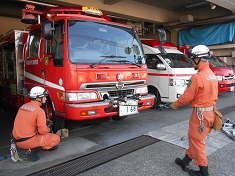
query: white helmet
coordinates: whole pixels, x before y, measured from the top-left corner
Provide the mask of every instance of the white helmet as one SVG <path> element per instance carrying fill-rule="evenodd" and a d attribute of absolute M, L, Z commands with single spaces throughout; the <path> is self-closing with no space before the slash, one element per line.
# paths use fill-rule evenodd
<path fill-rule="evenodd" d="M 204 45 L 199 45 L 195 46 L 190 52 L 189 50 L 189 58 L 193 59 L 196 58 L 204 58 L 206 59 L 210 57 L 211 56 L 209 48 Z"/>
<path fill-rule="evenodd" d="M 36 99 L 34 98 L 40 98 L 48 95 L 47 91 L 43 88 L 39 86 L 36 86 L 31 89 L 29 94 L 30 98 Z"/>

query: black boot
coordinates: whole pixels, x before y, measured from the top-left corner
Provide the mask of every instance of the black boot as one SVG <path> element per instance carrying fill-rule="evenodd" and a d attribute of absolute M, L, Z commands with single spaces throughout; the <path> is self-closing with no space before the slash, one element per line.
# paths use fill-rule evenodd
<path fill-rule="evenodd" d="M 190 169 L 189 171 L 189 175 L 192 176 L 209 176 L 208 170 L 208 166 L 199 166 L 200 170 L 201 171 L 197 171 Z"/>
<path fill-rule="evenodd" d="M 175 159 L 175 163 L 182 168 L 183 171 L 188 172 L 189 170 L 189 162 L 193 160 L 186 154 L 184 158 L 183 159 L 177 158 Z"/>
<path fill-rule="evenodd" d="M 55 146 L 49 149 L 44 149 L 42 150 L 48 151 L 52 151 L 57 150 L 58 146 L 58 145 Z"/>
<path fill-rule="evenodd" d="M 37 157 L 37 149 L 29 149 L 25 151 L 25 154 L 29 157 L 32 162 L 38 161 L 40 159 L 38 155 Z"/>

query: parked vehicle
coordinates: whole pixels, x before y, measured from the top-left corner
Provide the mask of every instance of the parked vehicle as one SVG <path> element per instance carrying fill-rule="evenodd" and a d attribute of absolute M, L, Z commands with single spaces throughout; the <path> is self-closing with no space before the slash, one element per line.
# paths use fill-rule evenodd
<path fill-rule="evenodd" d="M 0 55 L 0 87 L 2 90 L 0 97 L 1 101 L 18 107 L 29 100 L 28 95 L 29 90 L 34 86 L 38 85 L 46 88 L 49 93 L 46 110 L 47 114 L 54 122 L 54 128 L 57 129 L 63 128 L 65 119 L 76 120 L 87 120 L 103 118 L 111 116 L 113 120 L 121 120 L 132 114 L 136 114 L 145 109 L 151 108 L 154 103 L 154 96 L 148 93 L 147 84 L 148 80 L 147 73 L 147 67 L 145 63 L 143 49 L 138 35 L 133 27 L 122 24 L 112 22 L 109 17 L 98 9 L 91 7 L 82 7 L 78 6 L 70 7 L 50 7 L 43 11 L 35 10 L 33 5 L 27 5 L 22 11 L 22 22 L 32 24 L 28 31 L 18 30 L 13 30 L 0 37 L 1 46 Z"/>
<path fill-rule="evenodd" d="M 160 51 L 163 49 L 158 50 L 161 45 L 161 41 L 149 39 L 141 39 L 142 44 L 144 49 L 144 52 L 146 56 L 146 63 L 148 67 L 148 78 L 149 76 L 148 89 L 149 93 L 154 94 L 157 100 L 156 104 L 159 105 L 163 102 L 164 103 L 170 103 L 176 101 L 186 88 L 188 82 L 192 75 L 197 72 L 191 63 L 188 59 L 186 55 L 179 51 L 176 46 L 172 43 L 168 42 L 164 42 L 163 47 L 165 50 L 165 52 Z"/>
<path fill-rule="evenodd" d="M 214 72 L 218 80 L 218 92 L 220 93 L 225 92 L 234 91 L 235 83 L 235 77 L 233 68 L 226 64 L 225 62 L 214 55 L 212 55 L 209 60 L 211 70 Z"/>
<path fill-rule="evenodd" d="M 211 70 L 214 72 L 218 80 L 218 92 L 221 93 L 225 92 L 234 91 L 235 83 L 235 76 L 233 68 L 231 67 L 222 60 L 214 55 L 212 53 L 212 55 L 209 60 Z M 179 46 L 178 49 L 186 54 L 187 54 L 189 49 L 193 47 L 191 46 Z"/>

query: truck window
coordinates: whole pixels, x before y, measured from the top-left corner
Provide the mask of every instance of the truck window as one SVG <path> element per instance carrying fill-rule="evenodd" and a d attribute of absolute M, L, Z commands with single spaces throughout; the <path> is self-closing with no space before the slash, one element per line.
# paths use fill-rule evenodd
<path fill-rule="evenodd" d="M 106 59 L 101 63 L 107 63 L 120 64 L 118 60 L 125 60 L 124 64 L 128 62 L 134 62 L 140 64 L 145 63 L 144 59 L 144 55 L 142 50 L 140 41 L 137 38 L 133 30 L 129 28 L 118 26 L 110 25 L 106 23 L 100 23 L 88 21 L 70 20 L 69 23 L 68 35 L 69 49 L 69 58 L 72 63 L 94 63 L 98 62 L 106 56 L 108 58 L 118 56 L 116 57 L 123 57 L 121 58 L 110 59 Z"/>
<path fill-rule="evenodd" d="M 5 79 L 16 79 L 16 70 L 15 55 L 15 51 L 13 47 L 12 50 L 5 50 L 4 55 L 4 59 L 5 75 Z"/>
<path fill-rule="evenodd" d="M 52 46 L 54 49 L 53 53 L 55 54 L 55 58 L 59 59 L 63 59 L 64 55 L 64 43 L 63 34 L 61 33 L 62 31 L 62 26 L 60 23 L 56 25 L 55 28 L 54 36 L 54 40 L 52 40 Z"/>
<path fill-rule="evenodd" d="M 218 58 L 214 56 L 211 56 L 209 59 L 209 63 L 214 67 L 228 67 L 228 66 L 225 62 Z"/>
<path fill-rule="evenodd" d="M 39 49 L 40 37 L 40 31 L 39 31 L 36 33 L 30 34 L 29 41 L 29 50 L 28 55 L 29 57 L 33 57 L 38 56 Z"/>
<path fill-rule="evenodd" d="M 162 56 L 164 60 L 173 68 L 178 68 L 193 67 L 192 63 L 189 60 L 186 55 L 182 54 L 174 53 L 168 53 L 165 55 L 161 55 L 161 58 Z"/>
<path fill-rule="evenodd" d="M 3 49 L 1 49 L 1 54 L 0 54 L 2 58 L 0 64 L 1 64 L 0 69 L 1 67 L 0 72 L 1 72 L 0 75 L 1 75 L 0 78 L 11 79 L 16 79 L 16 64 L 15 47 L 14 43 L 10 43 L 7 45 L 2 45 Z"/>
<path fill-rule="evenodd" d="M 54 54 L 54 57 L 58 59 L 63 59 L 64 57 L 64 35 L 62 33 L 62 25 L 64 24 L 60 23 L 57 23 L 56 25 L 55 23 L 54 39 L 50 40 L 46 40 L 45 50 L 45 54 Z"/>

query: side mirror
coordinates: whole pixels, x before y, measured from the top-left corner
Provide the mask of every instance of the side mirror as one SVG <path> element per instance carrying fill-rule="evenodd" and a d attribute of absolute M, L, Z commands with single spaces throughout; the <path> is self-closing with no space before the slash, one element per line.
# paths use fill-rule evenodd
<path fill-rule="evenodd" d="M 166 41 L 166 34 L 165 30 L 161 29 L 158 29 L 160 41 L 161 42 L 161 46 L 163 46 L 163 45 Z"/>
<path fill-rule="evenodd" d="M 158 29 L 160 41 L 160 46 L 158 46 L 158 48 L 163 55 L 166 55 L 167 53 L 164 47 L 163 46 L 163 45 L 166 41 L 166 34 L 165 30 L 161 29 Z"/>
<path fill-rule="evenodd" d="M 157 70 L 166 70 L 166 66 L 163 64 L 157 64 L 156 67 Z"/>
<path fill-rule="evenodd" d="M 47 21 L 43 21 L 42 24 L 42 35 L 44 39 L 49 40 L 53 39 L 53 32 L 55 29 L 52 25 L 52 23 L 50 21 L 46 20 Z"/>

